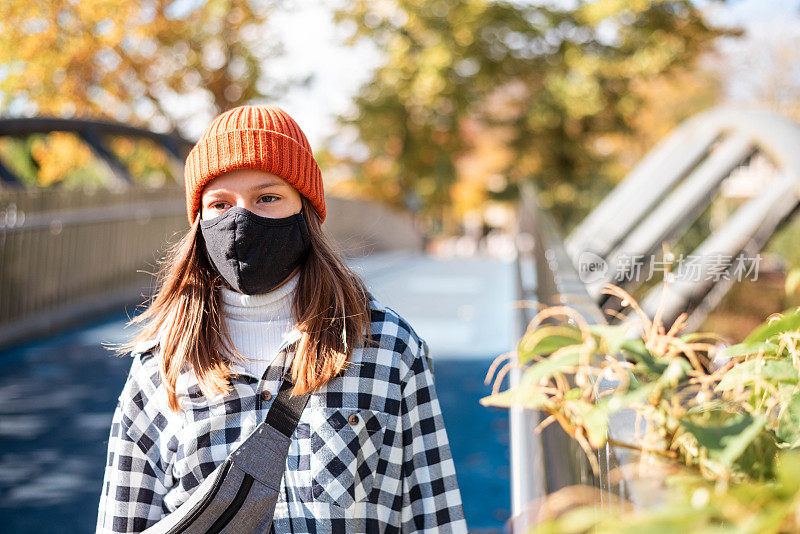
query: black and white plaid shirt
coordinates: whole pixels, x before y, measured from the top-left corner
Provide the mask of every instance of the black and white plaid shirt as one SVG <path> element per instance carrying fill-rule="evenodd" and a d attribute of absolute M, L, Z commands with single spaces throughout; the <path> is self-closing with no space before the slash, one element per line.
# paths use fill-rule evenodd
<path fill-rule="evenodd" d="M 354 349 L 348 369 L 311 395 L 292 439 L 273 523 L 274 533 L 435 532 L 467 532 L 455 470 L 435 390 L 427 344 L 398 313 L 370 298 L 373 346 Z M 293 338 L 288 338 L 262 378 L 252 377 L 236 366 L 239 375 L 233 379 L 234 392 L 208 399 L 201 395 L 193 370 L 185 369 L 176 384 L 183 411 L 176 413 L 169 409 L 158 371 L 157 346 L 149 345 L 133 351 L 133 363 L 113 416 L 97 524 L 97 533 L 141 532 L 185 502 L 192 492 L 265 417 L 293 357 Z"/>

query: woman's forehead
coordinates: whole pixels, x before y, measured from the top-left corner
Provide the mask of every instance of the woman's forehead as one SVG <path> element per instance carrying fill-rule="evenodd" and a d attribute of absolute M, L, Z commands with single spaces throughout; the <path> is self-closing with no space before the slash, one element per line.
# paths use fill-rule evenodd
<path fill-rule="evenodd" d="M 204 194 L 212 191 L 224 189 L 231 190 L 235 190 L 241 192 L 254 191 L 271 186 L 289 185 L 287 181 L 280 177 L 274 174 L 256 169 L 235 169 L 221 174 L 215 177 L 206 184 L 203 190 Z"/>

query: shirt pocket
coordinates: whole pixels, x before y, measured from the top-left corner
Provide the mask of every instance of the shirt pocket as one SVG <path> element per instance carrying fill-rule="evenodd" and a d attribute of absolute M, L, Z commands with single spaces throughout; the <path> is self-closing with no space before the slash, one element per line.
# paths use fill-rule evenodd
<path fill-rule="evenodd" d="M 307 415 L 297 428 L 299 455 L 297 468 L 302 478 L 301 499 L 310 502 L 324 502 L 346 508 L 369 497 L 379 475 L 377 469 L 384 437 L 384 431 L 389 415 L 381 411 L 341 408 L 316 408 L 306 410 Z"/>

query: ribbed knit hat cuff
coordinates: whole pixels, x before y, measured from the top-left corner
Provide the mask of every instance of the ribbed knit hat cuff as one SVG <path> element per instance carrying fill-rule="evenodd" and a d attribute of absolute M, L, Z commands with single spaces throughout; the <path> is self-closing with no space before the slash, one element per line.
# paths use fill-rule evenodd
<path fill-rule="evenodd" d="M 240 168 L 250 168 L 272 173 L 285 179 L 302 195 L 309 199 L 320 217 L 321 222 L 325 220 L 326 214 L 320 169 L 311 152 L 292 138 L 279 132 L 261 129 L 236 129 L 204 138 L 194 146 L 188 155 L 185 168 L 187 188 L 195 194 L 187 197 L 187 212 L 190 225 L 200 209 L 203 187 L 216 176 L 225 172 Z"/>

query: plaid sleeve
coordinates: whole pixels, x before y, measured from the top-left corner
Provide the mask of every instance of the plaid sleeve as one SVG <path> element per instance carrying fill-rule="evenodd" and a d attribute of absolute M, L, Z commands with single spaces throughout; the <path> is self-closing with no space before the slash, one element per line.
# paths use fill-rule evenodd
<path fill-rule="evenodd" d="M 112 419 L 104 477 L 100 499 L 96 529 L 96 534 L 140 532 L 155 523 L 163 516 L 162 501 L 167 489 L 164 484 L 165 474 L 146 452 L 154 450 L 152 437 L 141 432 L 136 440 L 131 435 L 130 429 L 135 422 L 146 417 L 144 410 L 147 398 L 132 377 L 137 363 L 136 359 L 127 382 L 120 397 Z"/>
<path fill-rule="evenodd" d="M 421 339 L 419 353 L 411 365 L 408 379 L 404 382 L 401 409 L 403 440 L 403 483 L 402 532 L 424 532 L 435 533 L 454 532 L 461 533 L 467 531 L 455 470 L 438 400 L 433 381 L 427 343 Z"/>

